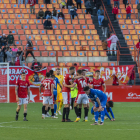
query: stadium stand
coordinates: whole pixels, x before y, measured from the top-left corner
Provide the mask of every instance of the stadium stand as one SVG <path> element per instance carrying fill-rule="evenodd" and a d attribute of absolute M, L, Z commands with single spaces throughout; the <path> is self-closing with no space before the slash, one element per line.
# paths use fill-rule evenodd
<path fill-rule="evenodd" d="M 30 13 L 30 8 L 29 4 L 26 5 L 26 9 L 24 4 L 21 4 L 19 9 L 17 3 L 16 5 L 16 0 L 0 0 L 0 20 L 1 34 L 5 34 L 8 35 L 10 29 L 14 35 L 15 41 L 15 45 L 25 50 L 26 43 L 27 38 L 31 39 L 33 43 L 34 47 L 34 54 L 38 61 L 42 62 L 44 66 L 53 66 L 57 65 L 56 61 L 56 57 L 58 54 L 58 61 L 60 66 L 69 65 L 75 62 L 82 66 L 93 65 L 97 66 L 104 65 L 112 65 L 110 66 L 116 65 L 116 60 L 113 62 L 109 62 L 106 53 L 102 48 L 102 43 L 100 39 L 94 24 L 92 23 L 92 19 L 90 14 L 85 14 L 86 10 L 84 5 L 84 1 L 82 1 L 82 9 L 77 9 L 78 18 L 76 17 L 72 22 L 69 14 L 68 13 L 68 9 L 60 9 L 60 4 L 61 0 L 53 0 L 51 4 L 43 4 L 43 0 L 39 0 L 39 4 L 35 4 L 35 13 L 37 14 L 41 7 L 45 12 L 47 7 L 51 12 L 53 9 L 53 7 L 56 7 L 57 12 L 63 12 L 65 16 L 65 25 L 63 20 L 59 20 L 57 25 L 56 20 L 51 19 L 53 26 L 53 30 L 44 30 L 41 19 L 36 19 L 36 15 L 31 14 Z M 31 55 L 29 55 L 25 64 L 25 65 L 29 66 L 32 61 Z M 75 1 L 72 2 L 76 5 Z M 87 57 L 88 59 L 89 62 L 87 62 Z"/>

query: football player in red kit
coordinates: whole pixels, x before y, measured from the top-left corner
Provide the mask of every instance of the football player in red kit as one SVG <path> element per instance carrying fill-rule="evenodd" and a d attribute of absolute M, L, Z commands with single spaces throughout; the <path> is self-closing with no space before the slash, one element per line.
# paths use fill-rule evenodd
<path fill-rule="evenodd" d="M 53 118 L 57 118 L 59 117 L 55 117 L 54 112 L 54 98 L 53 94 L 54 86 L 54 82 L 50 77 L 50 73 L 47 72 L 46 74 L 46 78 L 42 81 L 40 86 L 39 88 L 40 96 L 42 96 L 41 93 L 41 89 L 42 85 L 44 88 L 43 99 L 42 114 L 42 119 L 44 119 L 46 114 L 47 114 L 48 108 L 49 105 L 51 107 L 52 117 Z"/>
<path fill-rule="evenodd" d="M 17 122 L 18 118 L 18 115 L 21 108 L 22 103 L 24 106 L 24 117 L 23 121 L 29 121 L 26 119 L 27 113 L 27 105 L 30 100 L 30 87 L 29 83 L 26 79 L 26 75 L 25 72 L 22 72 L 21 75 L 21 79 L 19 79 L 16 83 L 15 91 L 17 104 L 18 105 L 16 111 L 16 116 L 15 118 Z"/>
<path fill-rule="evenodd" d="M 103 79 L 101 78 L 100 77 L 100 72 L 101 71 L 97 70 L 95 72 L 95 78 L 94 76 L 93 81 L 89 84 L 91 85 L 93 89 L 97 89 L 103 91 L 105 94 L 106 90 L 106 86 Z M 104 91 L 102 87 L 102 85 L 104 87 Z"/>

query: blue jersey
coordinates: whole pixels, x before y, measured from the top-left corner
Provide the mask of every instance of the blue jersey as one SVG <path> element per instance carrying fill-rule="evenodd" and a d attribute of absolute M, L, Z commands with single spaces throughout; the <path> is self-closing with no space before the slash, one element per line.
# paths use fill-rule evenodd
<path fill-rule="evenodd" d="M 55 86 L 56 88 L 53 89 L 57 91 L 57 84 L 59 84 L 60 83 L 58 78 L 56 76 L 54 80 Z"/>
<path fill-rule="evenodd" d="M 102 91 L 100 90 L 94 89 L 90 89 L 90 94 L 88 96 L 91 100 L 96 102 L 96 100 L 97 96 L 100 100 L 101 101 L 107 98 L 106 94 Z"/>

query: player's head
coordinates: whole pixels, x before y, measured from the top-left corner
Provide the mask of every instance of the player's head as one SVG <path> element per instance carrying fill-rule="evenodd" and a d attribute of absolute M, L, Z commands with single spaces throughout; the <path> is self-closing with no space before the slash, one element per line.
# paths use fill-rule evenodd
<path fill-rule="evenodd" d="M 82 69 L 82 75 L 85 76 L 86 74 L 86 70 L 84 69 Z"/>
<path fill-rule="evenodd" d="M 91 87 L 87 86 L 83 88 L 85 89 L 84 90 L 86 94 L 90 94 L 90 88 Z"/>
<path fill-rule="evenodd" d="M 53 75 L 53 70 L 51 70 L 49 71 L 50 75 Z"/>
<path fill-rule="evenodd" d="M 77 76 L 82 75 L 82 70 L 78 69 L 80 70 L 77 70 L 77 75 L 79 75 Z"/>
<path fill-rule="evenodd" d="M 114 105 L 113 101 L 108 101 L 106 105 L 108 107 L 113 107 L 113 103 Z"/>
<path fill-rule="evenodd" d="M 49 78 L 50 77 L 50 73 L 48 71 L 46 74 L 46 78 Z"/>
<path fill-rule="evenodd" d="M 75 66 L 74 68 L 73 66 L 69 68 L 69 73 L 72 75 L 74 75 L 75 71 Z"/>
<path fill-rule="evenodd" d="M 57 68 L 56 70 L 56 74 L 59 75 L 60 75 L 60 68 Z"/>
<path fill-rule="evenodd" d="M 23 72 L 21 74 L 21 79 L 24 80 L 25 80 L 26 76 L 26 74 L 27 73 Z"/>
<path fill-rule="evenodd" d="M 52 80 L 56 79 L 55 78 L 55 75 L 51 75 Z"/>
<path fill-rule="evenodd" d="M 100 73 L 100 71 L 98 70 L 95 71 L 95 76 L 98 77 L 99 77 Z"/>

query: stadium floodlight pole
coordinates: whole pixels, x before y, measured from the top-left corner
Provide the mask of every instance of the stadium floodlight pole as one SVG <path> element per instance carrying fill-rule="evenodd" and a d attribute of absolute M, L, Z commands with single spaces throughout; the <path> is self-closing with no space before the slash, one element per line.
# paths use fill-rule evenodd
<path fill-rule="evenodd" d="M 9 103 L 9 63 L 7 63 L 7 103 Z"/>

